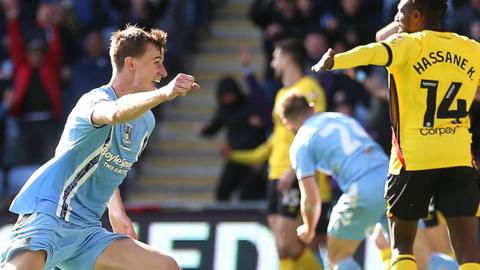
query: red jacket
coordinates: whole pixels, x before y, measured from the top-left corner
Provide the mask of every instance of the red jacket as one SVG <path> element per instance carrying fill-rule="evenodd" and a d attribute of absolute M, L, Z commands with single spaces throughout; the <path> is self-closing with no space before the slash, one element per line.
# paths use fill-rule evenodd
<path fill-rule="evenodd" d="M 10 50 L 14 68 L 14 88 L 13 103 L 11 109 L 11 113 L 15 116 L 20 116 L 22 113 L 22 104 L 26 95 L 27 88 L 31 81 L 32 73 L 33 69 L 28 59 L 26 47 L 21 31 L 19 22 L 16 20 L 9 20 L 7 24 L 7 31 L 10 42 Z M 62 113 L 62 106 L 60 88 L 60 74 L 62 55 L 62 45 L 58 27 L 53 29 L 51 39 L 49 40 L 47 52 L 40 67 L 40 77 L 42 84 L 48 95 L 52 105 L 52 115 L 56 118 L 60 118 Z"/>

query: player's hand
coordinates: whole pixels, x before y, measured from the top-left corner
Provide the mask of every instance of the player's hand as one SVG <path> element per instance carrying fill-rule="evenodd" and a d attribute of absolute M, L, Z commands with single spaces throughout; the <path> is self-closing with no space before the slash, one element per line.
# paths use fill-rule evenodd
<path fill-rule="evenodd" d="M 242 46 L 241 49 L 241 56 L 240 54 L 241 63 L 242 67 L 246 67 L 250 66 L 251 60 L 250 51 L 247 46 Z"/>
<path fill-rule="evenodd" d="M 138 236 L 135 231 L 131 219 L 127 216 L 125 212 L 122 211 L 114 212 L 109 211 L 109 219 L 114 233 L 123 234 L 125 234 L 129 236 L 134 239 L 138 240 Z"/>
<path fill-rule="evenodd" d="M 315 231 L 313 230 L 309 230 L 308 226 L 305 224 L 303 224 L 297 227 L 297 235 L 302 242 L 306 244 L 308 244 L 312 241 L 315 236 Z"/>
<path fill-rule="evenodd" d="M 180 73 L 163 88 L 170 100 L 178 96 L 185 96 L 186 94 L 192 90 L 196 90 L 200 89 L 200 85 L 195 82 L 195 80 L 194 76 L 186 74 Z"/>
<path fill-rule="evenodd" d="M 289 169 L 278 181 L 277 186 L 277 190 L 281 192 L 284 191 L 289 190 L 292 186 L 294 181 L 296 181 L 295 174 L 295 172 L 291 169 Z"/>
<path fill-rule="evenodd" d="M 334 49 L 329 48 L 325 54 L 322 57 L 318 63 L 313 66 L 312 66 L 311 70 L 315 72 L 318 72 L 326 70 L 331 70 L 333 67 L 334 63 L 334 59 L 335 53 L 333 50 Z"/>

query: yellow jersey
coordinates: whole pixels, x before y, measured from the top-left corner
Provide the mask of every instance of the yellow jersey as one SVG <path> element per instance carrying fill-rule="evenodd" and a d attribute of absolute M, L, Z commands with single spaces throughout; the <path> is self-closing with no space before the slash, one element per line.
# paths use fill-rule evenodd
<path fill-rule="evenodd" d="M 314 104 L 314 107 L 317 112 L 322 112 L 326 110 L 326 98 L 322 87 L 312 78 L 308 76 L 305 76 L 289 87 L 284 87 L 279 90 L 276 95 L 272 115 L 274 127 L 270 140 L 272 146 L 269 158 L 269 179 L 273 180 L 281 178 L 283 174 L 287 172 L 291 167 L 289 159 L 289 149 L 294 137 L 294 133 L 285 126 L 282 121 L 279 113 L 280 103 L 287 94 L 295 92 L 304 95 L 309 103 Z"/>
<path fill-rule="evenodd" d="M 386 66 L 390 74 L 390 105 L 393 137 L 389 170 L 389 174 L 398 174 L 402 168 L 406 170 L 421 170 L 462 166 L 472 166 L 472 160 L 470 148 L 471 141 L 470 124 L 468 113 L 475 94 L 480 77 L 480 44 L 475 41 L 453 33 L 424 30 L 420 32 L 408 34 L 396 34 L 382 42 L 359 47 L 348 53 L 336 55 L 334 59 L 334 68 L 347 68 L 360 65 L 372 64 Z M 359 59 L 363 51 L 366 59 Z"/>
<path fill-rule="evenodd" d="M 244 164 L 254 164 L 264 162 L 268 157 L 269 165 L 269 180 L 279 180 L 291 167 L 289 159 L 289 149 L 295 135 L 282 123 L 279 113 L 280 102 L 286 95 L 293 92 L 300 93 L 306 97 L 309 102 L 314 104 L 315 110 L 319 112 L 325 111 L 326 107 L 326 98 L 322 87 L 311 77 L 305 76 L 290 87 L 285 87 L 279 90 L 275 98 L 274 108 L 272 113 L 274 124 L 274 128 L 271 136 L 265 143 L 252 150 L 239 150 L 233 151 L 230 155 L 231 160 Z M 316 177 L 320 197 L 322 202 L 327 202 L 331 201 L 332 195 L 332 189 L 327 175 L 317 172 Z"/>

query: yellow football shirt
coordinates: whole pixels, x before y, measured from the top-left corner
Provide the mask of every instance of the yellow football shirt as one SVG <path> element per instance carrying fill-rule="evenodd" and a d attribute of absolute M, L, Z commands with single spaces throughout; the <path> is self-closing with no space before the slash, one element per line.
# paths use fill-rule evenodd
<path fill-rule="evenodd" d="M 454 33 L 431 31 L 427 30 L 410 34 L 397 34 L 383 42 L 360 47 L 347 53 L 336 55 L 334 68 L 338 69 L 371 64 L 386 66 L 390 74 L 390 101 L 393 135 L 393 139 L 389 173 L 398 174 L 402 167 L 406 170 L 420 170 L 461 166 L 472 166 L 472 159 L 470 150 L 471 138 L 468 111 L 473 100 L 480 77 L 480 43 Z M 362 59 L 363 52 L 366 59 Z"/>
<path fill-rule="evenodd" d="M 295 92 L 305 96 L 309 103 L 313 103 L 316 111 L 321 112 L 325 111 L 326 107 L 326 100 L 324 92 L 320 85 L 312 78 L 307 76 L 305 76 L 289 87 L 284 87 L 278 91 L 275 98 L 273 112 L 272 111 L 273 125 L 273 131 L 270 139 L 272 147 L 269 159 L 269 179 L 279 179 L 291 167 L 289 159 L 289 149 L 294 137 L 294 133 L 287 128 L 283 123 L 279 114 L 280 103 L 287 94 Z"/>

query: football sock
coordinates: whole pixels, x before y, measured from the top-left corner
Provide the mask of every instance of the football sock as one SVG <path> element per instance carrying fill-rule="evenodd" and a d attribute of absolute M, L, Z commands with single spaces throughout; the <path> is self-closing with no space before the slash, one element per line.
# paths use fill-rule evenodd
<path fill-rule="evenodd" d="M 293 259 L 289 258 L 281 258 L 280 261 L 280 265 L 279 270 L 297 270 L 296 267 L 295 261 Z"/>
<path fill-rule="evenodd" d="M 417 267 L 415 259 L 413 255 L 408 254 L 401 254 L 392 259 L 391 268 L 389 269 L 394 270 L 417 270 Z"/>
<path fill-rule="evenodd" d="M 467 263 L 460 265 L 460 266 L 459 270 L 480 270 L 480 263 Z"/>
<path fill-rule="evenodd" d="M 323 270 L 323 266 L 322 265 L 318 260 L 310 248 L 304 248 L 304 249 L 299 255 L 296 260 L 296 263 L 299 268 L 299 269 L 312 270 Z"/>
<path fill-rule="evenodd" d="M 383 267 L 385 267 L 382 269 L 388 270 L 390 269 L 391 255 L 391 250 L 389 247 L 381 250 L 380 251 L 380 258 L 382 262 Z"/>

